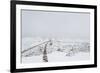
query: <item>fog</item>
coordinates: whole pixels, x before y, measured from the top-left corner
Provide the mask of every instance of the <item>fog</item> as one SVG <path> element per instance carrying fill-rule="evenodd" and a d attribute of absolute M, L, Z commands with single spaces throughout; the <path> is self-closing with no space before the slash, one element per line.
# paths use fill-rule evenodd
<path fill-rule="evenodd" d="M 22 37 L 58 37 L 73 38 L 82 38 L 89 39 L 90 35 L 90 15 L 89 13 L 71 12 L 58 12 L 42 11 L 37 11 L 33 10 L 35 11 L 29 10 L 22 10 L 21 13 L 22 18 L 21 21 L 22 25 L 21 23 L 22 29 Z"/>

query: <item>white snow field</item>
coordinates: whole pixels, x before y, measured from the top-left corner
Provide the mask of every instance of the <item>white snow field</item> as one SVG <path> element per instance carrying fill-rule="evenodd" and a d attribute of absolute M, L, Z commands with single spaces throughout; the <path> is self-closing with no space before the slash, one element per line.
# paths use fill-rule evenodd
<path fill-rule="evenodd" d="M 85 53 L 81 52 L 76 54 L 75 55 L 70 57 L 65 55 L 67 54 L 66 53 L 60 52 L 56 52 L 58 51 L 54 52 L 51 54 L 46 55 L 48 56 L 48 62 L 62 62 L 75 61 L 79 61 L 83 60 L 81 61 L 85 60 L 89 60 L 90 59 L 89 54 L 90 53 Z M 42 57 L 44 56 L 41 55 L 39 56 L 35 56 L 27 57 L 23 57 L 23 62 L 21 63 L 39 63 L 37 62 L 42 63 L 43 62 Z"/>
<path fill-rule="evenodd" d="M 74 40 L 70 39 L 72 40 L 68 39 L 51 39 L 52 45 L 53 46 L 47 45 L 47 52 L 48 62 L 64 62 L 73 61 L 77 61 L 90 60 L 90 46 L 89 41 L 85 40 L 77 40 L 79 39 Z M 43 63 L 43 52 L 45 44 L 47 43 L 49 39 L 39 38 L 22 38 L 22 52 L 21 50 L 22 56 L 22 63 Z"/>

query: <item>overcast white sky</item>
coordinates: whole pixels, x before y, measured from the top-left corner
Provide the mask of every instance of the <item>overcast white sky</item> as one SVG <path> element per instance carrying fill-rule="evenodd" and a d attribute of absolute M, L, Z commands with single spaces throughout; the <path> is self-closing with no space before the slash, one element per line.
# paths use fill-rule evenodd
<path fill-rule="evenodd" d="M 82 13 L 66 12 L 58 12 L 42 11 L 38 11 L 26 10 L 22 10 L 22 37 L 35 37 L 39 36 L 40 37 L 63 37 L 70 38 L 68 37 L 73 38 L 85 38 L 89 39 L 90 35 L 90 14 L 88 13 Z"/>

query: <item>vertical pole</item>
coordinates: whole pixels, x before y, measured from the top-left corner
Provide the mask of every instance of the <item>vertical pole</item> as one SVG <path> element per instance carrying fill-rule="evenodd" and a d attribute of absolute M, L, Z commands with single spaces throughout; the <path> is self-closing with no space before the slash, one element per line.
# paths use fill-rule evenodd
<path fill-rule="evenodd" d="M 43 62 L 48 62 L 47 51 L 47 47 L 48 41 L 45 45 L 43 53 Z"/>

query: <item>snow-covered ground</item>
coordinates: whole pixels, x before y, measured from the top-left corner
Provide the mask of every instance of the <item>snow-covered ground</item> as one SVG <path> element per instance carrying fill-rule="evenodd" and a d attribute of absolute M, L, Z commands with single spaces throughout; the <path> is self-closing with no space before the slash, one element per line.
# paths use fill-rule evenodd
<path fill-rule="evenodd" d="M 78 61 L 89 60 L 90 58 L 89 53 L 85 53 L 81 52 L 74 55 L 70 57 L 71 56 L 66 56 L 66 53 L 60 52 L 56 52 L 58 51 L 54 52 L 50 54 L 46 55 L 48 56 L 48 62 L 63 62 L 74 61 Z M 43 59 L 43 55 L 39 55 L 41 56 L 35 56 L 27 57 L 23 57 L 23 62 L 21 63 L 42 63 L 43 61 L 42 57 Z"/>
<path fill-rule="evenodd" d="M 51 46 L 47 46 L 47 52 L 48 62 L 66 62 L 71 61 L 90 60 L 90 45 L 88 40 L 79 40 L 75 39 L 77 40 L 67 39 L 63 40 L 65 39 L 51 39 L 51 41 L 53 45 Z M 39 63 L 43 62 L 43 52 L 45 44 L 49 39 L 41 38 L 22 38 L 22 63 Z M 32 47 L 35 46 L 37 47 Z M 31 46 L 31 50 L 30 48 Z"/>

